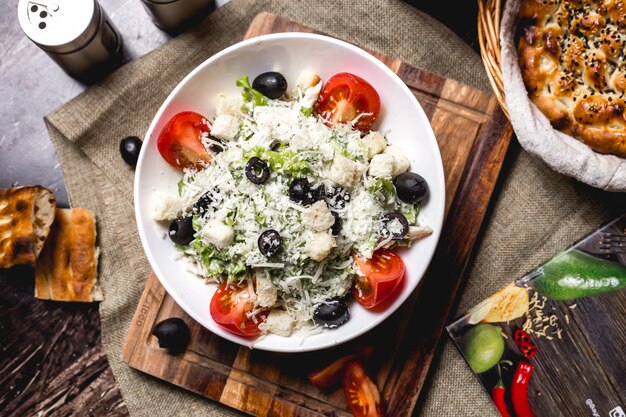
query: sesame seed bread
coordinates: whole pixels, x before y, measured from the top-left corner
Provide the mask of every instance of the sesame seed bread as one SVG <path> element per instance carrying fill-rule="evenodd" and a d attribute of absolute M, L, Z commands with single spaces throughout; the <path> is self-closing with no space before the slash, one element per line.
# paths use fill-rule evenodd
<path fill-rule="evenodd" d="M 624 95 L 626 91 L 626 65 L 624 61 L 626 34 L 626 6 L 623 1 L 609 0 L 592 1 L 586 0 L 571 1 L 561 0 L 523 0 L 518 15 L 518 55 L 522 76 L 531 100 L 549 119 L 553 127 L 580 140 L 597 152 L 626 157 L 626 123 Z"/>

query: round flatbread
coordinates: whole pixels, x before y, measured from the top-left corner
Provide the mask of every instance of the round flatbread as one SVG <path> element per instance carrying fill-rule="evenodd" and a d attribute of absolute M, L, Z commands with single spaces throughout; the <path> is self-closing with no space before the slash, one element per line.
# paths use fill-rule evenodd
<path fill-rule="evenodd" d="M 547 117 L 555 128 L 578 139 L 598 152 L 626 157 L 626 121 L 624 96 L 626 92 L 626 5 L 621 1 L 606 0 L 601 1 L 523 0 L 518 15 L 518 55 L 522 76 L 530 98 Z"/>

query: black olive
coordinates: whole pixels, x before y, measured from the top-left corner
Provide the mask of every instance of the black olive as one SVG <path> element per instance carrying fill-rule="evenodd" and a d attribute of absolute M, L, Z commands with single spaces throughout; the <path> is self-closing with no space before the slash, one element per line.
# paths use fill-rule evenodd
<path fill-rule="evenodd" d="M 383 238 L 387 238 L 391 236 L 394 239 L 401 239 L 405 237 L 409 229 L 409 225 L 407 220 L 403 214 L 396 212 L 392 212 L 384 215 L 381 220 L 381 229 L 380 233 Z M 400 226 L 398 229 L 398 225 Z"/>
<path fill-rule="evenodd" d="M 319 185 L 318 187 L 311 189 L 306 193 L 305 197 L 302 201 L 302 205 L 308 206 L 324 199 L 325 190 L 323 185 Z"/>
<path fill-rule="evenodd" d="M 120 143 L 120 151 L 122 159 L 130 166 L 136 166 L 137 161 L 139 156 L 142 145 L 142 141 L 138 137 L 134 136 L 130 136 L 123 139 Z"/>
<path fill-rule="evenodd" d="M 315 322 L 327 328 L 335 328 L 347 322 L 350 318 L 349 309 L 345 299 L 341 298 L 335 298 L 317 306 L 315 309 L 313 314 Z"/>
<path fill-rule="evenodd" d="M 331 187 L 325 194 L 325 199 L 328 205 L 335 209 L 345 209 L 346 205 L 351 199 L 350 193 L 346 190 L 340 187 Z"/>
<path fill-rule="evenodd" d="M 158 338 L 159 343 L 159 347 L 168 349 L 169 353 L 174 355 L 184 352 L 190 340 L 190 332 L 188 327 L 182 319 L 178 318 L 170 318 L 157 323 L 151 333 Z"/>
<path fill-rule="evenodd" d="M 198 214 L 201 215 L 208 211 L 209 207 L 213 200 L 212 200 L 210 196 L 212 192 L 208 191 L 205 193 L 195 202 L 192 210 L 194 214 Z"/>
<path fill-rule="evenodd" d="M 287 81 L 283 75 L 277 72 L 266 72 L 257 76 L 254 80 L 252 86 L 253 88 L 261 93 L 265 96 L 271 99 L 278 99 L 285 93 L 288 87 Z"/>
<path fill-rule="evenodd" d="M 248 179 L 252 182 L 256 184 L 261 184 L 266 183 L 270 176 L 270 170 L 268 164 L 264 161 L 257 157 L 252 157 L 247 163 L 245 169 L 245 174 Z"/>
<path fill-rule="evenodd" d="M 289 196 L 292 201 L 298 202 L 302 202 L 307 196 L 310 191 L 310 184 L 307 178 L 295 178 L 291 183 L 289 189 Z"/>
<path fill-rule="evenodd" d="M 192 224 L 192 217 L 182 217 L 184 218 L 179 218 L 172 221 L 169 227 L 168 235 L 171 240 L 176 244 L 182 246 L 187 246 L 194 238 L 194 230 Z"/>
<path fill-rule="evenodd" d="M 418 174 L 411 172 L 406 172 L 397 176 L 393 181 L 394 187 L 395 185 L 397 195 L 400 200 L 407 203 L 418 203 L 426 199 L 429 193 L 429 188 L 425 179 Z"/>
<path fill-rule="evenodd" d="M 332 235 L 336 235 L 335 236 L 339 235 L 340 231 L 342 230 L 343 222 L 339 214 L 334 211 L 331 211 L 331 213 L 335 219 L 335 221 L 331 227 L 331 228 Z"/>
<path fill-rule="evenodd" d="M 280 248 L 282 243 L 282 239 L 280 235 L 276 230 L 272 229 L 268 229 L 262 233 L 259 237 L 257 241 L 260 252 L 265 256 L 269 258 L 270 257 L 277 253 Z"/>
<path fill-rule="evenodd" d="M 209 146 L 210 150 L 215 154 L 219 154 L 219 153 L 223 152 L 224 148 L 222 146 L 215 143 L 211 143 Z M 218 142 L 220 141 L 216 138 L 212 136 L 209 136 L 209 138 L 216 142 Z"/>

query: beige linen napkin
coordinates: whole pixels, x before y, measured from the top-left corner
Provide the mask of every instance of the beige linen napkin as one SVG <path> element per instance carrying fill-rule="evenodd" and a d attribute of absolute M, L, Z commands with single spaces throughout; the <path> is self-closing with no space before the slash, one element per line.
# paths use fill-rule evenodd
<path fill-rule="evenodd" d="M 157 109 L 177 83 L 197 65 L 218 51 L 242 39 L 249 24 L 257 12 L 268 11 L 282 15 L 358 45 L 385 53 L 480 88 L 488 86 L 482 64 L 476 54 L 446 28 L 406 4 L 393 0 L 341 2 L 327 0 L 316 2 L 234 0 L 210 16 L 198 27 L 176 38 L 149 54 L 121 68 L 108 78 L 46 117 L 46 122 L 61 163 L 71 205 L 92 208 L 98 217 L 99 241 L 102 250 L 99 274 L 105 297 L 100 306 L 103 345 L 131 416 L 234 416 L 240 413 L 130 369 L 120 359 L 120 352 L 133 314 L 150 269 L 139 241 L 132 204 L 133 170 L 124 164 L 118 153 L 119 140 L 128 135 L 143 136 Z M 466 309 L 606 217 L 605 206 L 598 202 L 606 196 L 557 175 L 524 153 L 511 157 L 512 171 L 502 189 L 460 308 Z M 497 416 L 497 413 L 462 359 L 447 340 L 430 388 L 425 394 L 417 414 L 428 416 Z"/>

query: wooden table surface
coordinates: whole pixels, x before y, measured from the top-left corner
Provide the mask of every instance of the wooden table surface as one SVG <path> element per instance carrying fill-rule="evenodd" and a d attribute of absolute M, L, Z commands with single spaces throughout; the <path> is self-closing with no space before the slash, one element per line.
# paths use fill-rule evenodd
<path fill-rule="evenodd" d="M 0 270 L 0 416 L 65 416 L 70 415 L 127 416 L 128 412 L 101 346 L 100 323 L 97 304 L 73 304 L 40 301 L 33 298 L 33 272 L 30 268 L 18 267 L 8 270 Z M 0 189 L 19 184 L 40 184 L 50 188 L 55 194 L 59 205 L 67 208 L 67 196 L 58 162 L 43 122 L 43 116 L 77 95 L 87 87 L 69 77 L 23 34 L 17 21 L 17 0 L 6 0 L 0 18 L 0 51 L 2 56 L 0 66 Z M 138 0 L 98 0 L 124 37 L 125 60 L 130 61 L 166 42 L 170 37 L 153 25 Z M 427 12 L 449 26 L 465 41 L 476 48 L 476 3 L 472 1 L 458 2 L 455 14 L 446 13 L 443 3 L 424 0 L 406 0 L 411 4 Z"/>

